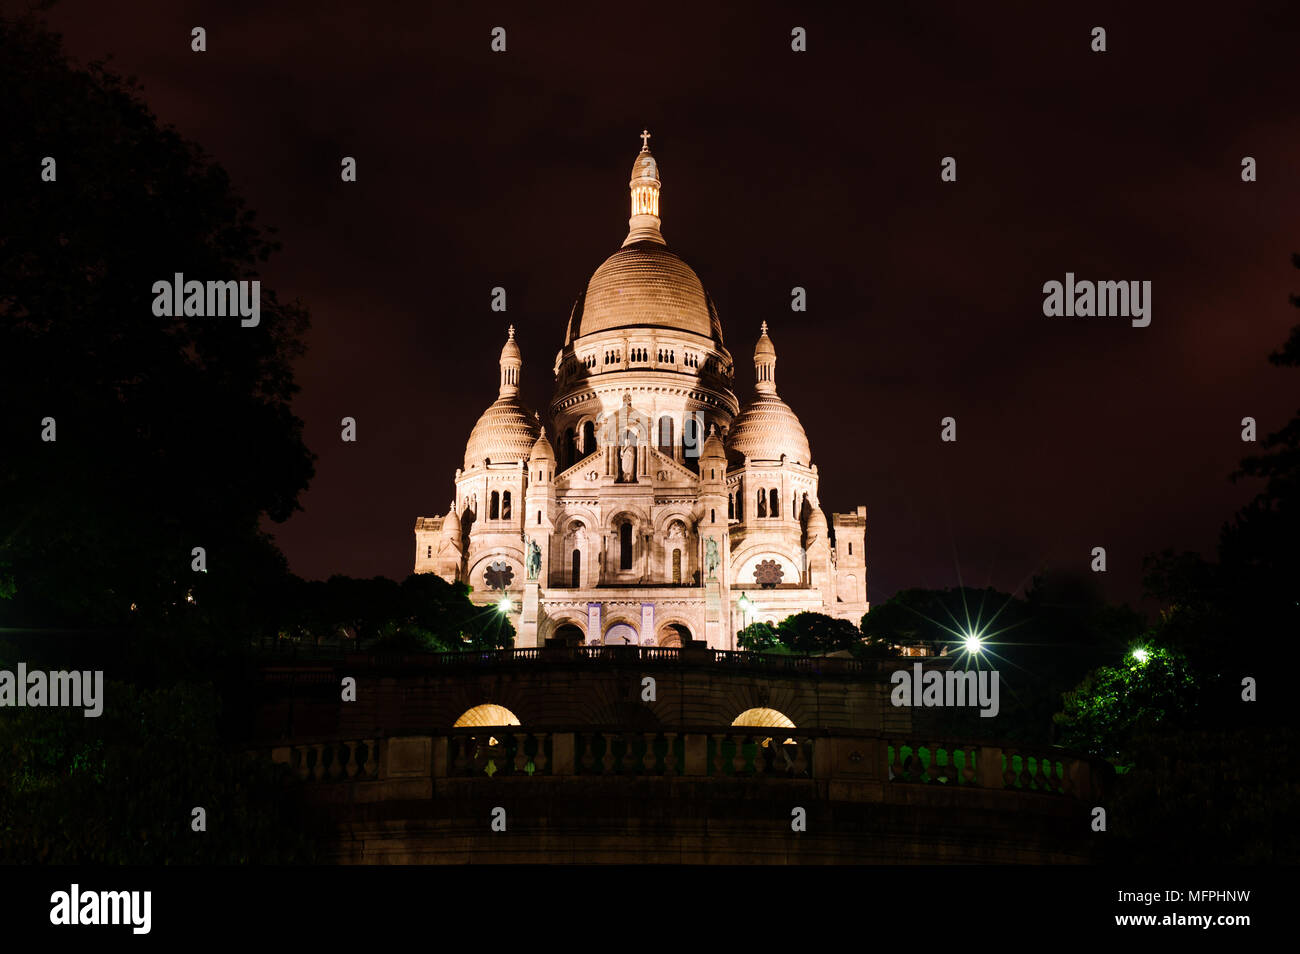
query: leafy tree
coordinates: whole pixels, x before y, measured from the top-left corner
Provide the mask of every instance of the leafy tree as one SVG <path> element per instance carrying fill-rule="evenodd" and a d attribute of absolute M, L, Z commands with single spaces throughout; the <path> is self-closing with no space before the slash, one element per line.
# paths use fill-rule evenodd
<path fill-rule="evenodd" d="M 302 350 L 307 313 L 263 287 L 260 324 L 242 328 L 239 318 L 167 318 L 153 315 L 153 284 L 176 274 L 202 280 L 253 280 L 277 245 L 232 190 L 228 175 L 196 146 L 156 121 L 134 84 L 95 62 L 83 68 L 68 62 L 58 38 L 31 16 L 0 18 L 0 156 L 9 171 L 0 236 L 0 482 L 0 623 L 162 625 L 193 594 L 208 615 L 230 610 L 242 625 L 249 592 L 277 560 L 259 522 L 286 520 L 313 473 L 313 458 L 302 442 L 302 424 L 289 407 L 296 390 L 291 364 Z M 191 571 L 193 547 L 205 547 L 208 575 Z M 41 181 L 41 159 L 56 160 L 56 181 Z M 56 441 L 40 439 L 46 418 L 54 419 Z"/>
<path fill-rule="evenodd" d="M 448 582 L 434 574 L 413 574 L 401 583 L 386 578 L 358 579 L 337 575 L 324 582 L 292 579 L 279 628 L 283 635 L 300 640 L 332 642 L 341 637 L 353 639 L 356 649 L 376 648 L 389 651 L 434 652 L 507 648 L 513 645 L 514 627 L 493 605 L 483 606 L 473 604 L 467 584 Z"/>
<path fill-rule="evenodd" d="M 1135 735 L 1190 725 L 1198 703 L 1198 680 L 1186 657 L 1169 649 L 1151 648 L 1140 650 L 1119 667 L 1100 667 L 1087 675 L 1073 692 L 1066 694 L 1063 711 L 1054 718 L 1061 730 L 1059 738 L 1064 745 L 1110 759 L 1124 760 L 1132 757 L 1131 743 Z"/>
<path fill-rule="evenodd" d="M 757 621 L 737 632 L 737 644 L 740 649 L 753 652 L 787 652 L 786 648 L 779 638 L 775 627 L 765 622 Z"/>
<path fill-rule="evenodd" d="M 785 618 L 776 626 L 776 634 L 781 643 L 794 653 L 818 654 L 853 649 L 862 641 L 861 633 L 852 623 L 816 612 L 801 612 Z"/>

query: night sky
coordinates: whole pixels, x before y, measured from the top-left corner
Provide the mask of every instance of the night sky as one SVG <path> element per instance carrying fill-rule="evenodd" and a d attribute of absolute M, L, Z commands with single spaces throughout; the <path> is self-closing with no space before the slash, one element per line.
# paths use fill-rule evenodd
<path fill-rule="evenodd" d="M 1244 453 L 1239 421 L 1253 415 L 1262 435 L 1280 428 L 1297 408 L 1294 375 L 1266 363 L 1299 315 L 1286 298 L 1300 286 L 1289 256 L 1300 249 L 1296 60 L 1300 13 L 1285 1 L 1133 13 L 1128 3 L 880 5 L 807 14 L 788 4 L 596 5 L 387 3 L 358 10 L 321 2 L 293 3 L 64 0 L 49 15 L 71 54 L 140 78 L 150 108 L 221 162 L 262 223 L 278 227 L 283 249 L 263 272 L 264 284 L 309 306 L 313 320 L 295 406 L 319 462 L 301 512 L 274 531 L 296 574 L 405 577 L 412 566 L 414 518 L 446 512 L 471 426 L 496 395 L 498 355 L 508 323 L 518 328 L 526 403 L 544 410 L 551 393 L 553 364 L 575 296 L 627 233 L 627 179 L 645 126 L 663 178 L 663 234 L 716 300 L 743 403 L 753 392 L 752 346 L 765 319 L 778 351 L 777 387 L 807 428 L 827 513 L 868 506 L 868 598 L 878 603 L 905 586 L 991 585 L 1012 591 L 1043 569 L 1086 572 L 1094 545 L 1108 548 L 1107 596 L 1137 601 L 1142 556 L 1165 547 L 1211 550 L 1220 526 L 1253 490 L 1226 479 Z M 1147 329 L 1116 318 L 1044 318 L 1042 284 L 1070 271 L 1083 280 L 1151 280 L 1154 310 Z M 340 157 L 356 156 L 359 182 L 340 182 Z M 939 441 L 941 417 L 958 419 L 957 444 Z M 790 52 L 791 27 L 808 29 L 808 53 Z M 358 419 L 358 443 L 340 441 L 341 417 Z M 790 312 L 793 285 L 808 289 L 809 311 Z M 957 158 L 958 182 L 940 182 L 941 157 Z M 490 289 L 507 288 L 509 312 L 490 311 Z M 206 27 L 208 52 L 190 52 L 191 27 Z M 1241 182 L 1241 157 L 1258 160 L 1259 182 Z M 492 27 L 507 29 L 507 53 L 490 52 Z M 1092 27 L 1106 27 L 1108 52 L 1090 51 Z"/>

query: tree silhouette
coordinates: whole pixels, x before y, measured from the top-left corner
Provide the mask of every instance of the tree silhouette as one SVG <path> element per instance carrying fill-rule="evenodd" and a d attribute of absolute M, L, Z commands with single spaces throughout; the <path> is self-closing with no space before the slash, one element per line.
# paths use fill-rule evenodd
<path fill-rule="evenodd" d="M 277 246 L 232 190 L 229 177 L 199 149 L 159 123 L 140 98 L 138 85 L 95 62 L 82 69 L 67 60 L 57 36 L 29 16 L 0 19 L 0 153 L 6 173 L 5 215 L 0 221 L 0 593 L 0 622 L 107 624 L 164 617 L 187 598 L 231 600 L 276 563 L 276 553 L 259 529 L 261 519 L 286 520 L 314 471 L 289 401 L 297 390 L 290 362 L 302 352 L 307 313 L 263 286 L 260 325 L 244 328 L 237 317 L 167 318 L 154 316 L 152 285 L 177 273 L 199 280 L 251 280 Z M 208 575 L 191 570 L 193 547 L 205 548 Z M 55 181 L 42 181 L 43 158 L 55 160 Z M 54 419 L 56 441 L 41 440 L 44 420 Z"/>

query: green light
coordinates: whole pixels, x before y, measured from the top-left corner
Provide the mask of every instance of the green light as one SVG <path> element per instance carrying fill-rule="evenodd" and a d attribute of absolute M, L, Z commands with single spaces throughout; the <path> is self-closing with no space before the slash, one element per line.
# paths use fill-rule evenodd
<path fill-rule="evenodd" d="M 754 608 L 754 604 L 743 592 L 738 602 L 740 607 L 743 611 L 748 612 Z"/>
<path fill-rule="evenodd" d="M 503 614 L 507 614 L 511 612 L 513 608 L 512 600 L 507 596 L 503 596 L 497 603 L 497 609 Z"/>
<path fill-rule="evenodd" d="M 1132 651 L 1133 658 L 1140 664 L 1145 664 L 1150 657 L 1149 651 L 1144 648 L 1138 648 Z"/>

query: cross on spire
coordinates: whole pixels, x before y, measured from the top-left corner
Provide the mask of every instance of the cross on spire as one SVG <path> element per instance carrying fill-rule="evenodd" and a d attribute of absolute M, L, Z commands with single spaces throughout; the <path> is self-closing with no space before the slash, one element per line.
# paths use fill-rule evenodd
<path fill-rule="evenodd" d="M 651 136 L 647 130 L 643 129 L 641 136 L 643 140 L 643 146 L 642 151 L 648 151 L 648 140 Z"/>

